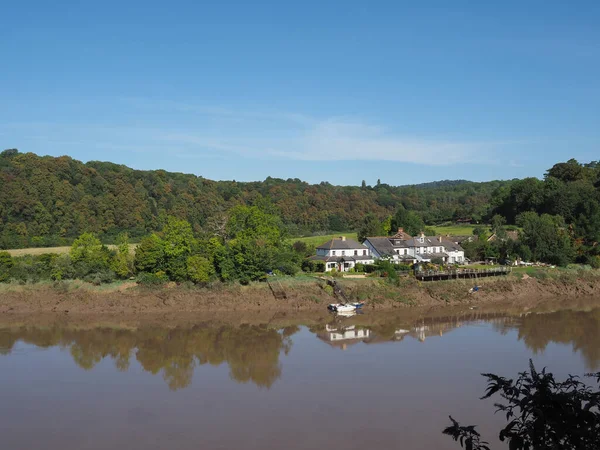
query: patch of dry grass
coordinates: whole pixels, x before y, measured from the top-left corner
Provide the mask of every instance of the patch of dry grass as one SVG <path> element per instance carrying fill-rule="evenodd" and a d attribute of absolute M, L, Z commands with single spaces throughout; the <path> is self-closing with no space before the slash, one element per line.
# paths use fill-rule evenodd
<path fill-rule="evenodd" d="M 37 256 L 39 255 L 52 253 L 53 254 L 68 254 L 71 248 L 70 246 L 62 246 L 60 247 L 32 248 L 20 249 L 15 249 L 7 250 L 13 257 L 17 257 L 29 255 Z M 130 244 L 130 251 L 134 252 L 138 244 Z M 111 249 L 116 249 L 117 245 L 107 245 Z"/>

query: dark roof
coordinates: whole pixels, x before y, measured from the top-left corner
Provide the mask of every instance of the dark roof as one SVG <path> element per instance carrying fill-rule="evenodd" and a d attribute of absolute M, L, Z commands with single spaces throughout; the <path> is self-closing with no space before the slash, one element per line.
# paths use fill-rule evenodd
<path fill-rule="evenodd" d="M 374 260 L 374 256 L 362 255 L 356 255 L 334 256 L 319 256 L 315 255 L 308 258 L 310 260 L 315 260 L 327 262 L 340 262 L 341 260 L 348 261 L 353 261 L 358 262 L 367 260 L 371 261 Z"/>
<path fill-rule="evenodd" d="M 461 246 L 455 242 L 444 237 L 443 236 L 440 243 L 440 237 L 434 236 L 425 236 L 422 243 L 419 241 L 420 237 L 413 238 L 405 243 L 410 247 L 429 247 L 442 246 L 449 250 L 459 251 L 463 250 Z"/>
<path fill-rule="evenodd" d="M 352 239 L 335 238 L 318 246 L 317 249 L 337 250 L 338 249 L 342 250 L 349 249 L 361 249 L 365 247 L 356 241 Z"/>
<path fill-rule="evenodd" d="M 438 252 L 434 253 L 426 253 L 420 254 L 420 256 L 426 259 L 441 258 L 447 257 L 449 256 L 445 253 L 441 252 Z"/>
<path fill-rule="evenodd" d="M 367 237 L 367 239 L 371 244 L 376 251 L 382 256 L 387 255 L 391 255 L 395 254 L 394 247 L 390 241 L 389 237 Z"/>
<path fill-rule="evenodd" d="M 439 239 L 440 238 L 436 237 L 425 236 L 423 238 L 423 242 L 420 242 L 421 237 L 416 237 L 411 239 L 406 242 L 409 247 L 421 247 L 436 246 L 443 245 L 443 238 L 441 243 Z"/>

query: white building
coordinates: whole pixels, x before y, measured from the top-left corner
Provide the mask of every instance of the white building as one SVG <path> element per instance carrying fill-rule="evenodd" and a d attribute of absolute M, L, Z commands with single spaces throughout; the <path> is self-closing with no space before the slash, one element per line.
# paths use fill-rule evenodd
<path fill-rule="evenodd" d="M 342 237 L 333 239 L 321 245 L 316 248 L 316 255 L 310 258 L 312 261 L 323 261 L 325 264 L 325 270 L 328 271 L 335 269 L 342 272 L 346 272 L 355 267 L 356 263 L 368 264 L 372 264 L 374 260 L 369 248 L 352 239 L 348 239 L 342 235 Z"/>
<path fill-rule="evenodd" d="M 416 237 L 410 237 L 400 228 L 395 236 L 387 237 L 368 237 L 363 244 L 369 249 L 374 258 L 379 259 L 387 258 L 396 263 L 430 262 L 434 259 L 440 259 L 446 263 L 455 264 L 461 264 L 465 262 L 464 251 L 459 244 L 447 238 L 441 236 L 437 237 L 426 236 L 422 233 Z"/>

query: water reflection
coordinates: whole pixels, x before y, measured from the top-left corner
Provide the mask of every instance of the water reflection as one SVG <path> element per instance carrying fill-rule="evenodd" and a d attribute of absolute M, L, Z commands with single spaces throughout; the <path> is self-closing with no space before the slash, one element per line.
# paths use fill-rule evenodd
<path fill-rule="evenodd" d="M 30 327 L 0 329 L 0 355 L 9 355 L 18 340 L 42 348 L 57 346 L 68 350 L 76 364 L 83 369 L 90 370 L 105 358 L 110 358 L 118 370 L 127 372 L 133 357 L 146 372 L 161 375 L 171 389 L 176 390 L 190 386 L 195 368 L 204 365 L 229 365 L 230 378 L 240 383 L 250 383 L 269 389 L 282 375 L 280 356 L 290 352 L 294 335 L 300 331 L 300 325 L 292 325 L 282 328 L 260 325 L 245 325 L 239 326 L 205 323 L 191 327 L 122 329 L 102 328 L 84 330 L 59 327 L 42 328 Z M 318 339 L 334 348 L 345 349 L 359 343 L 370 345 L 387 342 L 401 342 L 408 337 L 424 342 L 431 338 L 438 338 L 464 325 L 482 321 L 491 324 L 501 335 L 516 329 L 519 339 L 535 353 L 543 351 L 550 342 L 570 345 L 583 356 L 588 370 L 593 371 L 600 369 L 600 308 L 591 312 L 561 311 L 552 313 L 517 316 L 507 316 L 500 314 L 462 314 L 454 317 L 414 319 L 410 321 L 399 318 L 363 315 L 359 317 L 343 318 L 338 317 L 308 327 L 308 331 L 314 334 Z"/>
<path fill-rule="evenodd" d="M 225 363 L 229 365 L 231 379 L 241 383 L 252 382 L 258 386 L 268 388 L 281 376 L 280 352 L 288 353 L 291 347 L 291 336 L 297 331 L 297 327 L 286 328 L 281 331 L 263 326 L 212 326 L 204 324 L 191 328 L 122 330 L 110 329 L 73 330 L 66 328 L 41 329 L 28 327 L 15 330 L 0 330 L 0 346 L 7 355 L 18 340 L 44 348 L 56 346 L 69 349 L 71 356 L 80 368 L 90 370 L 107 356 L 113 360 L 117 369 L 123 371 L 128 370 L 132 354 L 145 370 L 153 374 L 161 373 L 170 388 L 174 390 L 190 385 L 195 366 L 207 364 L 217 366 Z"/>
<path fill-rule="evenodd" d="M 600 309 L 596 309 L 589 312 L 567 310 L 544 314 L 529 314 L 520 318 L 517 324 L 512 324 L 507 321 L 497 324 L 497 330 L 504 332 L 515 327 L 518 331 L 518 338 L 524 342 L 529 349 L 536 353 L 544 351 L 549 343 L 572 345 L 574 352 L 578 352 L 582 355 L 588 370 L 595 371 L 600 368 Z"/>

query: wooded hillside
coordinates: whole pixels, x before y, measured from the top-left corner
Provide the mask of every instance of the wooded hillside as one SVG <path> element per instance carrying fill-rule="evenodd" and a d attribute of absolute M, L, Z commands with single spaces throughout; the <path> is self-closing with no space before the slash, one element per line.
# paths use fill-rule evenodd
<path fill-rule="evenodd" d="M 120 232 L 127 232 L 133 240 L 162 228 L 168 215 L 187 220 L 197 234 L 204 230 L 212 232 L 221 225 L 228 210 L 237 204 L 253 205 L 260 197 L 269 198 L 292 236 L 319 231 L 342 231 L 359 229 L 366 214 L 371 213 L 382 220 L 394 213 L 400 205 L 416 213 L 429 225 L 462 218 L 480 220 L 487 214 L 492 193 L 499 188 L 508 186 L 509 182 L 497 181 L 479 183 L 464 181 L 446 181 L 399 187 L 379 183 L 375 186 L 334 186 L 326 182 L 311 184 L 295 179 L 268 178 L 259 182 L 213 181 L 196 175 L 167 172 L 163 170 L 143 171 L 107 162 L 92 161 L 84 164 L 67 156 L 58 157 L 42 156 L 10 149 L 0 153 L 0 248 L 21 248 L 31 246 L 52 246 L 69 244 L 83 232 L 93 232 L 106 243 L 112 243 Z"/>

